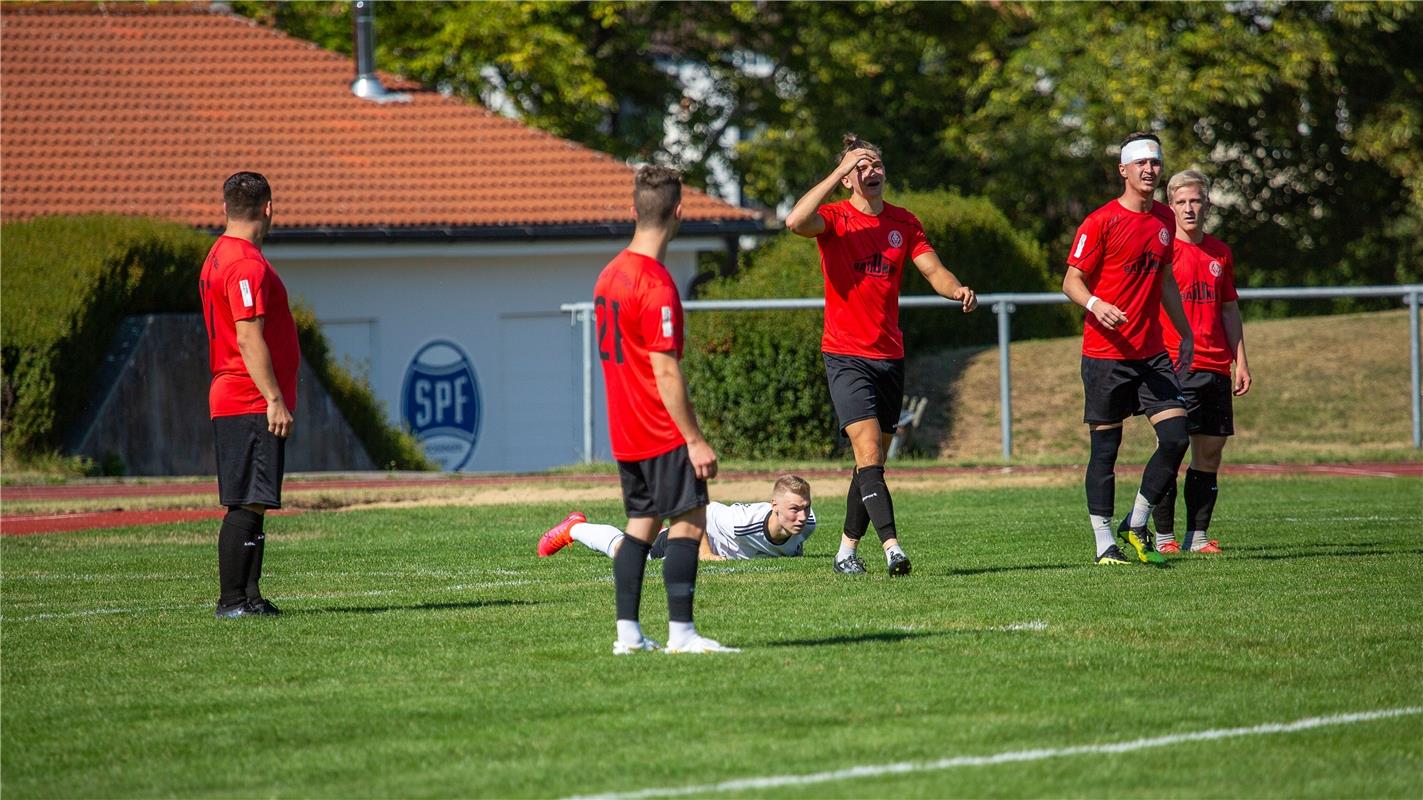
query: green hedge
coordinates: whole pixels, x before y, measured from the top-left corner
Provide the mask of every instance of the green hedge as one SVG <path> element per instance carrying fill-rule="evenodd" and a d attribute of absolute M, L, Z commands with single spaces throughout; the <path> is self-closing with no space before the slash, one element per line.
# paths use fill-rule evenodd
<path fill-rule="evenodd" d="M 697 312 L 688 315 L 688 347 L 684 366 L 696 409 L 710 439 L 723 457 L 811 459 L 829 457 L 837 446 L 837 426 L 826 386 L 819 346 L 824 313 L 819 310 L 790 310 L 771 312 Z M 941 259 L 959 278 L 980 293 L 1055 290 L 1059 284 L 1048 272 L 1044 248 L 1016 230 L 989 201 L 942 192 L 895 192 L 889 201 L 912 210 L 921 220 Z M 698 299 L 821 297 L 825 291 L 815 242 L 786 231 L 744 256 L 738 274 L 706 284 Z M 954 308 L 905 309 L 900 313 L 908 352 L 996 342 L 996 322 L 987 308 L 966 316 Z M 1014 338 L 1069 334 L 1071 317 L 1056 305 L 1021 310 L 1014 317 Z M 904 296 L 933 294 L 926 281 L 911 266 L 902 289 Z"/>
<path fill-rule="evenodd" d="M 90 397 L 99 365 L 124 316 L 170 312 L 198 312 L 197 276 L 213 237 L 185 226 L 142 218 L 86 216 L 44 218 L 5 225 L 0 231 L 4 254 L 4 274 L 0 289 L 0 369 L 3 373 L 3 447 L 17 455 L 38 455 L 59 450 L 66 426 L 78 419 Z M 432 468 L 410 435 L 390 429 L 371 391 L 327 357 L 328 350 L 309 312 L 298 319 L 303 352 L 377 464 L 416 469 Z"/>

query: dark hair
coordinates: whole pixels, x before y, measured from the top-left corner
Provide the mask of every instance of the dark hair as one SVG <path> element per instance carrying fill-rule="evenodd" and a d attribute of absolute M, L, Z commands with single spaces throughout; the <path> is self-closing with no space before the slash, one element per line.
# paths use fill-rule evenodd
<path fill-rule="evenodd" d="M 227 208 L 227 218 L 249 221 L 260 220 L 265 206 L 271 199 L 271 190 L 266 178 L 259 173 L 243 171 L 234 174 L 225 180 L 223 187 L 223 195 Z"/>
<path fill-rule="evenodd" d="M 1130 134 L 1121 141 L 1120 147 L 1124 148 L 1130 143 L 1139 140 L 1150 140 L 1156 142 L 1159 146 L 1161 143 L 1159 137 L 1153 133 L 1138 131 Z"/>
<path fill-rule="evenodd" d="M 681 173 L 674 168 L 658 165 L 646 165 L 636 170 L 633 197 L 637 220 L 641 224 L 663 227 L 671 220 L 681 199 Z"/>
<path fill-rule="evenodd" d="M 882 159 L 882 152 L 879 147 L 862 139 L 852 132 L 846 132 L 842 138 L 843 147 L 836 159 L 837 164 L 844 159 L 847 154 L 856 149 L 867 149 L 872 151 Z"/>

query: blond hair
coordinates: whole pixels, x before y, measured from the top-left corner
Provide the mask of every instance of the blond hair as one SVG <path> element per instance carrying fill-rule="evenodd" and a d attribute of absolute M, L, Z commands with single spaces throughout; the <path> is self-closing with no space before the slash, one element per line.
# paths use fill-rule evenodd
<path fill-rule="evenodd" d="M 1173 198 L 1177 190 L 1190 186 L 1199 186 L 1208 203 L 1209 200 L 1210 180 L 1201 172 L 1194 169 L 1188 169 L 1177 173 L 1171 177 L 1167 185 L 1167 196 L 1168 202 Z"/>
<path fill-rule="evenodd" d="M 812 497 L 809 483 L 803 477 L 788 474 L 778 477 L 774 484 L 772 498 L 784 493 L 792 493 L 808 500 Z"/>

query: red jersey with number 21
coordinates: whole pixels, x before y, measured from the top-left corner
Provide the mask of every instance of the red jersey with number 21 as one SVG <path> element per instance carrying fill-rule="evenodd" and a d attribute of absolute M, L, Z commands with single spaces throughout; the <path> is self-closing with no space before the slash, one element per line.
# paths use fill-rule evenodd
<path fill-rule="evenodd" d="M 235 322 L 263 318 L 263 338 L 269 350 L 273 369 L 284 403 L 293 413 L 297 407 L 297 380 L 300 357 L 299 343 L 284 284 L 257 247 L 244 239 L 222 235 L 212 247 L 202 269 L 199 286 L 202 311 L 208 335 L 211 380 L 209 396 L 210 416 L 215 417 L 267 412 L 267 403 L 250 376 L 237 343 Z"/>
<path fill-rule="evenodd" d="M 1148 359 L 1165 351 L 1160 318 L 1162 270 L 1171 267 L 1175 225 L 1173 214 L 1167 205 L 1155 201 L 1149 212 L 1133 212 L 1114 199 L 1091 213 L 1076 231 L 1066 264 L 1084 272 L 1085 284 L 1092 294 L 1120 309 L 1128 320 L 1111 331 L 1105 327 L 1089 311 L 1084 321 L 1083 355 L 1094 358 L 1121 360 Z"/>
<path fill-rule="evenodd" d="M 599 357 L 604 375 L 611 444 L 614 457 L 620 461 L 639 461 L 665 454 L 686 443 L 663 403 L 652 368 L 651 352 L 671 352 L 681 359 L 684 341 L 683 311 L 676 285 L 664 265 L 654 258 L 624 250 L 604 268 L 595 285 L 594 297 Z"/>
<path fill-rule="evenodd" d="M 1179 289 L 1194 341 L 1194 354 L 1191 369 L 1229 375 L 1234 355 L 1225 334 L 1221 304 L 1238 300 L 1234 279 L 1232 251 L 1225 243 L 1207 234 L 1199 244 L 1177 239 L 1175 243 L 1173 274 Z M 1179 356 L 1180 335 L 1163 312 L 1161 319 L 1167 348 L 1174 363 Z"/>
<path fill-rule="evenodd" d="M 825 316 L 822 349 L 826 353 L 876 359 L 898 359 L 904 357 L 903 339 L 898 320 L 900 287 L 907 263 L 932 249 L 920 220 L 907 210 L 885 203 L 879 215 L 870 215 L 858 210 L 849 199 L 820 206 L 817 212 L 825 223 L 825 230 L 816 237 L 825 281 Z"/>

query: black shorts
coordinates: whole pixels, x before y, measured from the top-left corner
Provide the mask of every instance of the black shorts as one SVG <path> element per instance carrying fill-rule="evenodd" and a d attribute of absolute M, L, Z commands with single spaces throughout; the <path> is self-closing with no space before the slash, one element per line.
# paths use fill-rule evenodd
<path fill-rule="evenodd" d="M 842 355 L 823 353 L 828 385 L 833 405 L 842 431 L 852 423 L 871 418 L 877 419 L 883 433 L 894 433 L 902 410 L 904 386 L 904 359 L 884 360 Z"/>
<path fill-rule="evenodd" d="M 1232 381 L 1229 376 L 1214 372 L 1192 370 L 1179 377 L 1188 416 L 1188 432 L 1194 434 L 1228 437 L 1234 435 Z"/>
<path fill-rule="evenodd" d="M 258 505 L 273 508 L 281 508 L 281 488 L 284 472 L 285 441 L 269 432 L 266 413 L 213 417 L 214 440 L 218 473 L 220 503 L 224 506 Z"/>
<path fill-rule="evenodd" d="M 1136 360 L 1101 359 L 1082 356 L 1081 372 L 1085 393 L 1084 422 L 1091 424 L 1110 424 L 1120 422 L 1134 415 L 1143 414 L 1149 417 L 1159 412 L 1175 408 L 1186 408 L 1180 385 L 1169 356 L 1164 352 L 1152 358 Z"/>
<path fill-rule="evenodd" d="M 689 459 L 687 447 L 683 445 L 662 455 L 639 461 L 617 461 L 627 518 L 674 518 L 709 503 L 706 481 L 695 477 L 694 469 Z"/>

